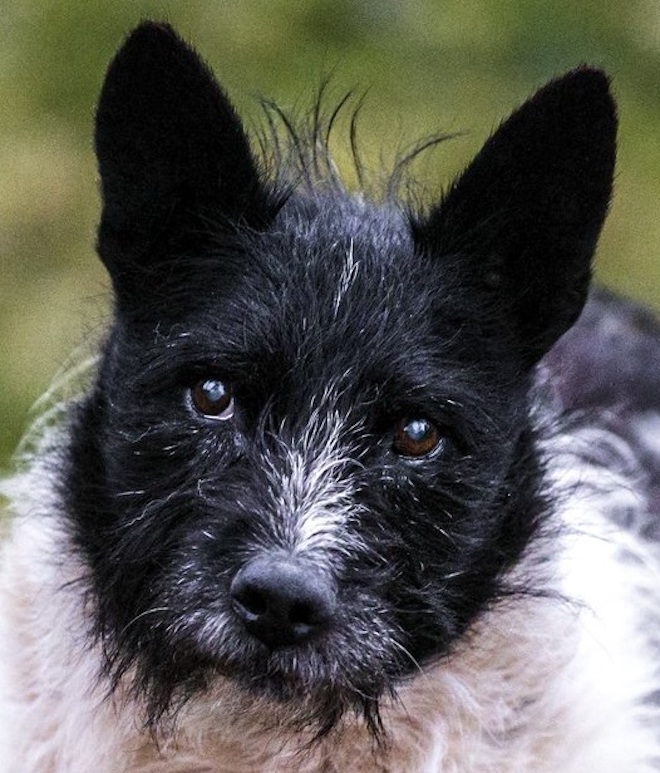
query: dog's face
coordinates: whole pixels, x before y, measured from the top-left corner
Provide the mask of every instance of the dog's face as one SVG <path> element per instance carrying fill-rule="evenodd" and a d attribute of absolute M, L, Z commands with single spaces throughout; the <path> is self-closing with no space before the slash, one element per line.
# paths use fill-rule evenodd
<path fill-rule="evenodd" d="M 117 308 L 95 386 L 76 417 L 66 473 L 72 532 L 89 572 L 96 626 L 114 680 L 128 673 L 147 700 L 152 721 L 223 674 L 253 693 L 292 703 L 323 733 L 347 710 L 362 711 L 375 729 L 379 698 L 426 661 L 444 655 L 484 609 L 505 593 L 504 574 L 520 557 L 544 514 L 527 397 L 531 368 L 580 312 L 587 291 L 590 259 L 609 200 L 614 154 L 615 116 L 603 74 L 583 68 L 547 86 L 506 122 L 436 208 L 423 217 L 353 199 L 332 183 L 313 191 L 307 179 L 296 189 L 261 179 L 239 121 L 207 69 L 167 27 L 145 23 L 129 38 L 110 68 L 100 101 L 96 135 L 104 205 L 98 248 L 113 280 Z"/>

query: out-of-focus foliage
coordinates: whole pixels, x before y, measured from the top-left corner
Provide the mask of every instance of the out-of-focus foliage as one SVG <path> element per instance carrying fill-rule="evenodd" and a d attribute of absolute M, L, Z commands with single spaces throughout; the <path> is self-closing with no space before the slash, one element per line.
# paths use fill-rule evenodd
<path fill-rule="evenodd" d="M 205 0 L 182 3 L 142 0 L 4 0 L 0 25 L 0 466 L 4 467 L 24 426 L 30 405 L 85 339 L 98 337 L 108 310 L 107 283 L 93 250 L 98 201 L 91 135 L 94 104 L 107 62 L 125 34 L 142 18 L 167 19 L 198 47 L 214 69 L 249 125 L 259 122 L 258 97 L 270 96 L 286 109 L 301 110 L 312 101 L 321 81 L 330 74 L 335 100 L 348 89 L 367 94 L 360 120 L 360 143 L 367 166 L 378 179 L 378 170 L 415 139 L 440 131 L 460 135 L 418 161 L 413 170 L 430 196 L 440 192 L 502 118 L 545 80 L 584 61 L 602 65 L 611 74 L 620 107 L 621 133 L 616 195 L 599 251 L 598 277 L 628 294 L 660 307 L 660 4 L 655 0 L 608 3 L 597 0 L 367 0 Z M 337 132 L 336 158 L 351 180 L 347 132 Z"/>

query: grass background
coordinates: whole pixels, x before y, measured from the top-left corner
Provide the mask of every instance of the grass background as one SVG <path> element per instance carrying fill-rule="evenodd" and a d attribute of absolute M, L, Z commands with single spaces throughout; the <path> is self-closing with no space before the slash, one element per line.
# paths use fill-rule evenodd
<path fill-rule="evenodd" d="M 146 0 L 3 0 L 0 34 L 0 469 L 6 468 L 31 405 L 81 342 L 102 328 L 107 309 L 107 281 L 92 249 L 99 205 L 91 136 L 94 105 L 108 60 L 130 27 L 146 17 L 170 20 L 207 58 L 248 124 L 259 116 L 258 97 L 269 96 L 288 109 L 310 104 L 319 82 L 330 73 L 337 98 L 348 89 L 368 92 L 360 123 L 361 146 L 369 168 L 375 169 L 413 141 L 436 131 L 462 133 L 421 160 L 414 170 L 428 190 L 439 192 L 472 156 L 499 121 L 547 79 L 584 61 L 601 65 L 611 74 L 620 108 L 621 131 L 615 200 L 599 249 L 597 275 L 602 281 L 660 309 L 660 1 L 643 0 L 609 3 L 598 0 L 298 0 L 196 0 L 174 3 Z M 346 152 L 347 136 L 336 141 L 339 164 L 348 167 Z"/>

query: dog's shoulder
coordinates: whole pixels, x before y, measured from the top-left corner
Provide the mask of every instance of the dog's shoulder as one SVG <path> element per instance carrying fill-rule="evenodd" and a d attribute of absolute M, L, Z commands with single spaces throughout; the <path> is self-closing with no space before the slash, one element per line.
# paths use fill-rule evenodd
<path fill-rule="evenodd" d="M 579 435 L 599 433 L 600 441 L 592 443 L 587 449 L 592 462 L 594 453 L 601 454 L 601 466 L 625 471 L 635 477 L 645 500 L 643 508 L 634 508 L 638 514 L 643 509 L 646 516 L 640 528 L 645 536 L 660 543 L 660 321 L 653 311 L 604 290 L 593 291 L 577 324 L 562 337 L 544 359 L 542 365 L 543 379 L 549 376 L 559 400 L 560 409 L 579 430 Z"/>

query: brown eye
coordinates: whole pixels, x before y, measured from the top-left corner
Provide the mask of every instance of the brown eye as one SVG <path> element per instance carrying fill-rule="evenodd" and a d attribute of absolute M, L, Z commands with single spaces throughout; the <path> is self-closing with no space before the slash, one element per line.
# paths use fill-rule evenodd
<path fill-rule="evenodd" d="M 438 427 L 430 421 L 424 418 L 404 418 L 396 424 L 393 446 L 395 452 L 405 457 L 420 457 L 428 455 L 438 447 L 444 439 Z"/>
<path fill-rule="evenodd" d="M 234 414 L 234 401 L 230 388 L 220 380 L 209 378 L 196 383 L 190 391 L 190 398 L 195 409 L 205 417 L 220 420 L 227 420 L 232 418 Z"/>

